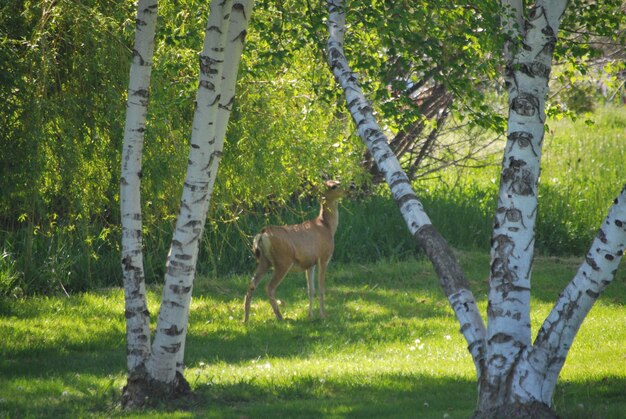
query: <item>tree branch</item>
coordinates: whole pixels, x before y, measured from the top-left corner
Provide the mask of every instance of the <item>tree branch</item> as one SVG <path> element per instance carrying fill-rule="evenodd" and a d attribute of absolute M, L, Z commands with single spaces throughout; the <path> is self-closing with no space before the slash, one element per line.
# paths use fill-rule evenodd
<path fill-rule="evenodd" d="M 459 264 L 448 245 L 432 225 L 420 202 L 414 192 L 406 175 L 388 144 L 388 140 L 373 116 L 373 110 L 358 84 L 356 75 L 352 71 L 343 52 L 343 46 L 345 31 L 345 12 L 342 0 L 328 0 L 327 5 L 329 16 L 327 26 L 329 33 L 327 48 L 328 63 L 337 81 L 343 88 L 349 110 L 357 127 L 358 133 L 369 149 L 380 171 L 384 176 L 401 211 L 409 230 L 419 245 L 423 247 L 430 259 L 439 277 L 443 289 L 461 325 L 461 330 L 472 354 L 479 378 L 484 367 L 485 326 L 476 306 L 475 299 L 469 288 Z"/>
<path fill-rule="evenodd" d="M 604 290 L 614 279 L 616 271 L 626 248 L 626 184 L 619 196 L 615 201 L 597 234 L 588 252 L 585 260 L 572 280 L 566 287 L 540 329 L 532 349 L 530 358 L 539 361 L 538 370 L 546 370 L 546 381 L 551 384 L 555 383 L 577 332 L 592 306 Z M 548 385 L 545 387 L 553 389 L 555 385 Z"/>

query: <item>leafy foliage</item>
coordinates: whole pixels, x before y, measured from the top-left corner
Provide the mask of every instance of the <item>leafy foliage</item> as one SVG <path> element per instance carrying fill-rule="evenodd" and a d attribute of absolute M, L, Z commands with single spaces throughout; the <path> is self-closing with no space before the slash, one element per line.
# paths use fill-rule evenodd
<path fill-rule="evenodd" d="M 120 277 L 118 256 L 119 221 L 118 186 L 124 107 L 135 10 L 131 2 L 76 0 L 45 2 L 5 0 L 0 6 L 0 148 L 0 235 L 2 242 L 2 293 L 67 292 L 118 283 Z M 325 63 L 323 48 L 327 38 L 324 5 L 314 2 L 259 0 L 255 8 L 239 75 L 238 93 L 212 203 L 200 271 L 226 272 L 246 270 L 250 264 L 248 245 L 251 235 L 265 223 L 299 221 L 315 212 L 315 187 L 322 173 L 367 185 L 371 177 L 361 166 L 366 158 Z M 498 37 L 498 2 L 486 1 L 464 6 L 448 0 L 406 2 L 356 1 L 350 2 L 347 52 L 383 125 L 398 142 L 399 150 L 406 145 L 405 165 L 419 162 L 421 176 L 487 144 L 494 134 L 484 135 L 485 127 L 501 133 L 504 121 L 496 106 L 502 102 L 497 89 L 502 39 Z M 150 281 L 161 279 L 185 169 L 198 72 L 197 54 L 201 47 L 208 10 L 207 1 L 179 0 L 160 4 L 142 183 L 146 269 Z M 611 0 L 601 7 L 579 0 L 566 18 L 569 41 L 557 51 L 561 64 L 554 74 L 565 95 L 553 98 L 552 116 L 595 99 L 596 88 L 588 79 L 600 78 L 612 93 L 624 82 L 618 76 L 624 66 L 616 59 L 593 68 L 597 57 L 613 54 L 624 38 L 621 1 Z M 377 249 L 363 245 L 354 258 L 410 252 L 394 234 Z M 346 206 L 354 219 L 362 211 L 394 212 L 375 198 Z M 435 203 L 455 195 L 445 188 L 425 199 Z M 437 148 L 426 141 L 432 132 L 443 135 Z M 473 129 L 460 136 L 457 126 L 469 124 Z M 276 208 L 286 205 L 297 209 L 276 214 Z M 353 231 L 364 230 L 363 224 L 343 225 Z M 422 190 L 438 190 L 423 178 Z M 477 155 L 465 165 L 484 165 Z M 577 90 L 568 89 L 569 84 L 581 84 Z M 358 243 L 372 242 L 363 235 Z M 451 100 L 435 102 L 440 95 Z M 440 119 L 440 109 L 450 113 Z M 491 218 L 487 210 L 480 220 Z"/>

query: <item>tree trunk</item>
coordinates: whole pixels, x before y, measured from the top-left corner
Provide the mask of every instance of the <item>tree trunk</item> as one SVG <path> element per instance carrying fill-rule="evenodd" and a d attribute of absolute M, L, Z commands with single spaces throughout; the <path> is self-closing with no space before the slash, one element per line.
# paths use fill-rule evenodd
<path fill-rule="evenodd" d="M 506 417 L 508 413 L 518 411 L 517 417 L 551 417 L 552 399 L 558 376 L 577 332 L 592 306 L 604 290 L 613 280 L 620 261 L 626 248 L 626 185 L 609 212 L 595 238 L 585 260 L 572 280 L 561 294 L 556 304 L 540 329 L 534 343 L 520 350 L 508 369 L 502 369 L 498 377 L 502 387 L 499 391 L 493 391 L 493 384 L 488 381 L 491 377 L 485 374 L 479 382 L 479 404 L 476 417 Z M 492 359 L 492 353 L 489 346 L 487 359 Z"/>
<path fill-rule="evenodd" d="M 503 0 L 503 26 L 510 38 L 506 46 L 506 84 L 509 90 L 510 113 L 498 204 L 494 225 L 488 312 L 489 328 L 485 330 L 482 318 L 477 311 L 474 298 L 461 271 L 448 246 L 431 224 L 372 114 L 372 109 L 360 89 L 343 53 L 345 18 L 342 0 L 328 0 L 329 20 L 328 60 L 332 71 L 344 91 L 348 107 L 359 133 L 386 179 L 409 229 L 432 262 L 459 322 L 476 367 L 479 387 L 479 398 L 475 417 L 484 418 L 516 417 L 531 418 L 557 417 L 552 408 L 552 398 L 557 378 L 576 333 L 588 311 L 604 289 L 612 280 L 626 245 L 626 186 L 615 202 L 578 273 L 564 291 L 539 332 L 533 346 L 530 341 L 530 277 L 533 252 L 539 169 L 545 118 L 545 97 L 548 90 L 548 79 L 559 23 L 566 4 L 565 0 L 537 3 L 526 20 L 522 0 Z"/>
<path fill-rule="evenodd" d="M 227 128 L 235 98 L 236 84 L 241 55 L 243 51 L 248 25 L 249 18 L 254 5 L 254 0 L 239 0 L 233 2 L 231 12 L 229 16 L 230 20 L 225 40 L 225 51 L 221 78 L 219 98 L 214 125 L 214 137 L 209 141 L 210 149 L 210 158 L 206 169 L 209 177 L 208 184 L 208 195 L 206 201 L 206 206 L 203 210 L 203 219 L 206 220 L 211 195 L 213 190 L 219 164 L 223 153 L 223 149 Z M 182 377 L 184 369 L 184 348 L 186 340 L 186 328 L 182 337 L 182 345 L 178 353 L 176 365 L 178 375 Z M 188 323 L 188 309 L 184 323 Z"/>
<path fill-rule="evenodd" d="M 537 194 L 545 119 L 545 104 L 552 59 L 560 19 L 566 5 L 566 1 L 553 1 L 547 6 L 539 1 L 526 20 L 522 0 L 503 0 L 504 15 L 504 25 L 510 38 L 505 49 L 506 66 L 505 81 L 509 97 L 509 112 L 507 136 L 500 180 L 500 188 L 492 238 L 489 303 L 487 313 L 488 318 L 486 371 L 480 383 L 479 410 L 484 411 L 519 396 L 512 393 L 514 369 L 531 344 L 530 313 L 531 270 L 534 251 L 534 232 L 538 205 Z"/>
<path fill-rule="evenodd" d="M 203 50 L 200 56 L 200 78 L 193 123 L 190 151 L 180 210 L 168 258 L 162 299 L 153 345 L 149 345 L 149 328 L 146 335 L 143 355 L 129 370 L 129 378 L 122 397 L 122 405 L 130 407 L 144 405 L 146 401 L 180 396 L 190 393 L 190 388 L 184 377 L 184 351 L 192 289 L 200 241 L 202 235 L 218 165 L 221 156 L 226 128 L 234 96 L 237 71 L 253 0 L 226 0 L 222 2 L 212 1 Z M 133 263 L 128 269 L 125 263 L 124 268 L 132 272 L 139 271 Z M 141 219 L 141 212 L 138 208 L 132 219 Z M 144 287 L 143 275 L 135 281 Z M 133 150 L 140 160 L 142 151 Z M 140 237 L 140 228 L 134 236 Z M 142 314 L 148 319 L 147 310 Z"/>
<path fill-rule="evenodd" d="M 228 29 L 228 18 L 233 0 L 227 0 L 223 2 L 211 1 L 210 11 L 203 51 L 200 56 L 200 78 L 193 121 L 191 143 L 186 176 L 184 183 L 180 209 L 167 262 L 161 307 L 159 312 L 156 332 L 152 348 L 152 355 L 147 365 L 150 376 L 159 382 L 170 383 L 176 378 L 176 371 L 183 367 L 177 364 L 183 358 L 180 354 L 186 336 L 187 320 L 199 246 L 206 218 L 210 192 L 209 185 L 211 174 L 208 169 L 213 157 L 212 145 L 215 141 L 215 125 L 220 95 L 221 79 L 224 56 L 226 33 Z"/>
<path fill-rule="evenodd" d="M 136 20 L 135 43 L 131 65 L 122 157 L 122 168 L 120 190 L 121 220 L 122 226 L 122 265 L 124 284 L 127 349 L 127 367 L 130 374 L 142 365 L 150 354 L 150 323 L 145 293 L 145 284 L 142 249 L 142 220 L 140 190 L 142 163 L 142 156 L 151 71 L 157 15 L 157 0 L 139 0 Z"/>
<path fill-rule="evenodd" d="M 561 294 L 551 312 L 540 329 L 534 343 L 527 356 L 522 357 L 514 382 L 517 393 L 529 394 L 534 399 L 550 404 L 558 376 L 577 332 L 592 306 L 606 288 L 614 279 L 616 271 L 626 248 L 626 184 L 616 199 L 590 247 L 585 259 L 574 277 Z M 530 369 L 541 371 L 541 386 L 532 387 L 524 377 Z"/>

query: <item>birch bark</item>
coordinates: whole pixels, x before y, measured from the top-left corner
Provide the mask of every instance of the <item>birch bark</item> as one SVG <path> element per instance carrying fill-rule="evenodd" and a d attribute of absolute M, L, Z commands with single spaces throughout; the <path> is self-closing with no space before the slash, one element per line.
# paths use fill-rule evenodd
<path fill-rule="evenodd" d="M 223 2 L 211 1 L 210 10 L 203 49 L 200 58 L 200 77 L 192 128 L 191 144 L 186 177 L 184 183 L 180 209 L 168 257 L 161 306 L 158 317 L 157 327 L 148 366 L 150 376 L 157 381 L 165 383 L 173 382 L 182 368 L 182 351 L 186 335 L 188 315 L 199 246 L 206 218 L 210 193 L 209 187 L 212 174 L 209 170 L 215 157 L 211 147 L 215 142 L 215 128 L 220 94 L 226 35 L 228 29 L 232 0 L 227 0 Z"/>
<path fill-rule="evenodd" d="M 254 4 L 254 0 L 234 0 L 229 17 L 230 21 L 226 35 L 223 68 L 221 76 L 220 91 L 214 128 L 214 137 L 210 142 L 208 172 L 209 177 L 207 198 L 205 204 L 203 219 L 206 219 L 213 188 L 222 154 L 228 124 L 235 98 L 236 84 L 240 61 L 244 46 L 249 20 Z M 177 371 L 182 374 L 184 367 L 183 357 L 187 328 L 183 334 L 181 348 L 178 352 L 176 364 Z M 187 314 L 185 324 L 188 324 L 188 309 Z"/>
<path fill-rule="evenodd" d="M 545 119 L 545 102 L 553 53 L 560 20 L 567 1 L 553 1 L 546 5 L 539 1 L 525 19 L 522 1 L 516 0 L 503 0 L 504 29 L 510 38 L 505 48 L 505 81 L 509 97 L 509 110 L 507 138 L 501 172 L 500 187 L 492 237 L 489 303 L 487 313 L 488 318 L 486 374 L 481 382 L 479 409 L 501 403 L 510 398 L 511 384 L 510 373 L 519 360 L 522 352 L 531 345 L 530 312 L 531 269 L 534 250 L 534 230 L 538 206 L 537 194 Z"/>
<path fill-rule="evenodd" d="M 139 196 L 139 185 L 151 59 L 154 46 L 154 31 L 156 20 L 156 1 L 141 0 L 139 4 L 136 47 L 131 68 L 128 111 L 124 143 L 121 194 L 123 221 L 123 264 L 125 279 L 126 311 L 129 348 L 129 377 L 122 396 L 123 406 L 142 406 L 150 396 L 167 397 L 188 392 L 189 388 L 183 376 L 183 360 L 192 288 L 200 242 L 205 222 L 234 96 L 237 72 L 254 0 L 228 0 L 211 2 L 203 50 L 200 56 L 200 73 L 186 178 L 184 183 L 180 210 L 167 262 L 164 289 L 154 342 L 150 347 L 149 315 L 146 306 L 145 289 L 141 251 L 141 212 Z"/>
<path fill-rule="evenodd" d="M 327 57 L 329 65 L 337 81 L 343 88 L 347 104 L 360 136 L 367 146 L 377 165 L 392 191 L 392 195 L 402 214 L 409 230 L 419 244 L 427 253 L 440 279 L 443 288 L 461 325 L 461 330 L 467 342 L 475 364 L 478 376 L 481 376 L 484 357 L 485 337 L 485 326 L 477 308 L 475 300 L 460 267 L 447 243 L 434 228 L 421 203 L 414 192 L 406 175 L 388 144 L 388 140 L 373 116 L 373 109 L 365 97 L 358 83 L 356 74 L 352 72 L 343 51 L 343 46 L 345 31 L 345 13 L 343 0 L 327 0 L 327 6 L 329 17 L 327 25 L 329 36 L 327 47 Z"/>
<path fill-rule="evenodd" d="M 139 0 L 136 19 L 135 42 L 131 65 L 122 156 L 122 169 L 120 187 L 120 197 L 122 232 L 122 262 L 124 286 L 127 345 L 127 367 L 130 373 L 144 363 L 150 354 L 150 334 L 149 315 L 146 302 L 142 247 L 142 223 L 140 189 L 144 135 L 149 94 L 149 90 L 157 14 L 157 0 Z"/>
<path fill-rule="evenodd" d="M 509 94 L 509 113 L 507 137 L 493 235 L 488 314 L 489 328 L 485 330 L 472 295 L 458 266 L 445 242 L 435 231 L 388 145 L 387 139 L 374 119 L 371 108 L 358 85 L 356 75 L 351 71 L 343 52 L 345 20 L 342 0 L 328 0 L 328 61 L 332 71 L 344 91 L 348 107 L 359 133 L 386 179 L 411 232 L 433 262 L 442 286 L 458 318 L 476 367 L 479 384 L 479 396 L 476 417 L 556 417 L 551 409 L 553 393 L 558 375 L 577 331 L 592 305 L 612 279 L 626 246 L 626 186 L 617 199 L 592 245 L 585 261 L 572 281 L 566 288 L 531 345 L 530 314 L 530 284 L 537 202 L 537 191 L 545 118 L 545 99 L 548 89 L 548 80 L 558 27 L 567 2 L 562 0 L 548 2 L 538 1 L 526 17 L 522 0 L 503 0 L 503 29 L 509 38 L 504 51 L 507 63 L 505 79 Z"/>
<path fill-rule="evenodd" d="M 517 369 L 513 382 L 517 387 L 514 392 L 550 404 L 558 376 L 575 337 L 584 319 L 605 288 L 614 280 L 616 271 L 626 248 L 626 184 L 602 224 L 583 262 L 572 280 L 566 287 L 540 329 L 532 347 Z M 529 385 L 527 377 L 531 375 L 528 371 L 539 371 L 540 385 Z"/>

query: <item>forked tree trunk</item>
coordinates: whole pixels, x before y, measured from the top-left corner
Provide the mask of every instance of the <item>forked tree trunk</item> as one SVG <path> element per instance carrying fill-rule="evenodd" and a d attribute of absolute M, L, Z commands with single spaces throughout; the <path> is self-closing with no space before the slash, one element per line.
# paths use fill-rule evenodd
<path fill-rule="evenodd" d="M 152 356 L 148 364 L 151 375 L 160 381 L 168 382 L 182 376 L 184 368 L 183 358 L 192 288 L 199 248 L 218 166 L 222 153 L 224 138 L 233 100 L 238 66 L 247 29 L 248 18 L 254 2 L 247 0 L 225 0 L 221 2 L 212 1 L 203 52 L 200 57 L 200 79 L 192 130 L 191 147 L 180 210 L 168 258 L 161 308 L 158 316 L 157 331 L 152 348 Z"/>
<path fill-rule="evenodd" d="M 503 164 L 500 192 L 494 225 L 488 314 L 489 328 L 485 328 L 463 274 L 445 241 L 432 226 L 373 116 L 371 107 L 365 98 L 343 53 L 343 40 L 345 29 L 345 13 L 342 0 L 328 0 L 329 21 L 328 61 L 332 71 L 344 91 L 348 107 L 360 135 L 383 173 L 410 231 L 431 260 L 446 294 L 458 319 L 476 368 L 479 386 L 479 400 L 475 417 L 554 417 L 552 398 L 557 378 L 576 333 L 588 311 L 604 289 L 612 280 L 626 245 L 626 187 L 615 201 L 579 271 L 560 297 L 538 334 L 533 345 L 530 341 L 530 277 L 534 243 L 534 227 L 537 208 L 537 189 L 545 116 L 544 109 L 551 63 L 560 19 L 566 4 L 564 0 L 537 3 L 526 19 L 522 0 L 503 0 L 503 18 L 505 30 L 510 37 L 505 53 L 507 60 L 506 80 L 510 107 L 508 137 Z"/>
<path fill-rule="evenodd" d="M 227 125 L 233 100 L 238 66 L 253 4 L 252 0 L 226 0 L 211 2 L 204 46 L 200 58 L 200 78 L 193 123 L 190 151 L 180 210 L 167 262 L 163 294 L 153 345 L 146 339 L 141 356 L 134 361 L 122 399 L 123 405 L 128 406 L 144 405 L 146 398 L 165 398 L 188 393 L 190 389 L 183 375 L 184 367 L 184 351 L 192 289 L 199 247 L 223 145 Z M 141 211 L 137 209 L 134 218 L 140 218 Z M 142 298 L 145 305 L 145 290 Z M 149 339 L 149 328 L 145 337 Z M 149 318 L 144 310 L 144 318 Z M 143 288 L 143 275 L 140 282 Z"/>

